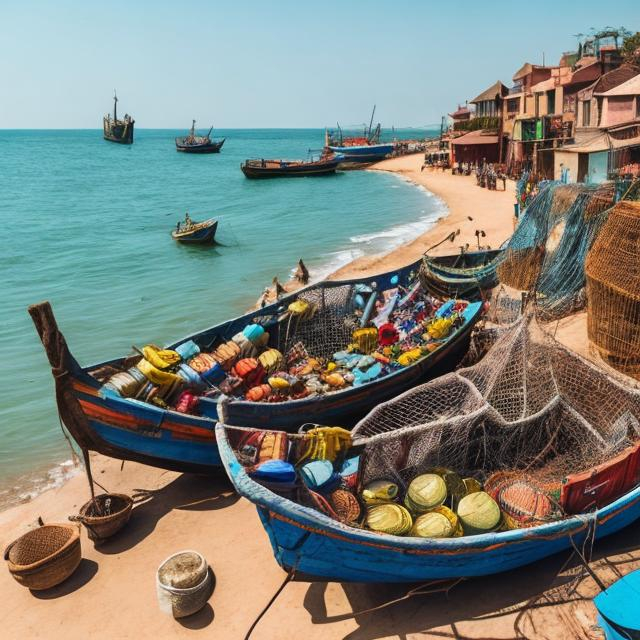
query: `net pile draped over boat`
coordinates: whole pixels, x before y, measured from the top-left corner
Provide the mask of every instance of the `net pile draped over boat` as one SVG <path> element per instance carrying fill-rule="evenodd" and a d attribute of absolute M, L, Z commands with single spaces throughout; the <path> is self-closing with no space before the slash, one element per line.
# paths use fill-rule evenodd
<path fill-rule="evenodd" d="M 281 322 L 277 349 L 286 354 L 295 343 L 302 342 L 308 353 L 318 358 L 329 358 L 336 352 L 341 350 L 352 341 L 352 333 L 358 326 L 355 314 L 355 285 L 351 284 L 335 286 L 322 284 L 305 290 L 299 294 L 298 299 L 307 302 L 315 311 L 311 318 L 311 312 L 306 316 L 287 315 Z"/>
<path fill-rule="evenodd" d="M 519 290 L 535 292 L 538 311 L 541 317 L 548 320 L 563 317 L 585 306 L 585 280 L 584 265 L 586 256 L 617 197 L 614 184 L 599 185 L 565 184 L 552 182 L 544 186 L 523 213 L 517 227 L 502 253 L 475 273 L 469 272 L 470 277 L 476 278 L 479 283 L 491 281 L 491 273 L 495 273 L 499 282 Z"/>
<path fill-rule="evenodd" d="M 587 257 L 586 265 L 588 305 L 588 335 L 608 363 L 629 375 L 640 378 L 640 202 L 622 201 L 615 206 Z"/>
<path fill-rule="evenodd" d="M 640 439 L 640 391 L 624 385 L 556 342 L 528 312 L 516 324 L 502 330 L 495 344 L 479 363 L 444 376 L 407 392 L 392 401 L 380 405 L 357 425 L 352 433 L 355 444 L 364 444 L 360 481 L 364 484 L 380 477 L 399 483 L 404 489 L 412 478 L 435 467 L 445 467 L 465 476 L 471 476 L 483 483 L 495 472 L 505 472 L 526 482 L 533 482 L 556 494 L 567 475 L 586 470 L 611 459 Z"/>

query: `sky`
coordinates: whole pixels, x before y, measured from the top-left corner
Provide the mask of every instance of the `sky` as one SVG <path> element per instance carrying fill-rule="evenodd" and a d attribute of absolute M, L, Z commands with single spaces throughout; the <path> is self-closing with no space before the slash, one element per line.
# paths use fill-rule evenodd
<path fill-rule="evenodd" d="M 182 1 L 0 0 L 0 128 L 101 128 L 101 117 L 112 108 L 113 89 L 118 88 L 119 114 L 132 113 L 139 128 L 188 128 L 195 117 L 201 127 L 314 127 L 359 125 L 369 119 L 373 104 L 377 105 L 376 119 L 386 127 L 419 127 L 440 122 L 440 118 L 500 79 L 509 86 L 514 72 L 525 62 L 556 64 L 562 52 L 577 48 L 575 35 L 608 26 L 640 30 L 640 0 L 561 2 L 557 0 L 511 1 L 352 0 L 312 2 L 305 0 Z"/>

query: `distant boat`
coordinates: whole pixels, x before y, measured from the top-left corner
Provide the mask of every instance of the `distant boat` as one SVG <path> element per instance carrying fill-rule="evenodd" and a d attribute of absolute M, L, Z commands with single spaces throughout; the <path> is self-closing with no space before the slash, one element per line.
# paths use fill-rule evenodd
<path fill-rule="evenodd" d="M 226 139 L 225 137 L 218 141 L 213 140 L 209 137 L 213 128 L 212 126 L 204 137 L 195 135 L 195 121 L 194 119 L 188 136 L 175 138 L 176 150 L 180 152 L 202 154 L 219 153 Z"/>
<path fill-rule="evenodd" d="M 262 159 L 249 159 L 241 164 L 241 170 L 247 178 L 297 177 L 326 175 L 334 173 L 343 158 L 333 155 L 322 157 L 318 160 L 304 161 L 291 161 L 272 159 L 268 160 Z"/>
<path fill-rule="evenodd" d="M 384 159 L 393 153 L 395 147 L 393 143 L 380 143 L 381 129 L 380 122 L 373 130 L 373 120 L 376 108 L 374 104 L 369 126 L 364 129 L 362 136 L 344 136 L 339 123 L 336 132 L 325 132 L 325 148 L 343 156 L 342 164 L 366 164 L 376 162 Z"/>
<path fill-rule="evenodd" d="M 117 115 L 117 105 L 118 99 L 114 90 L 114 108 L 113 119 L 109 113 L 103 117 L 103 136 L 105 140 L 122 144 L 132 144 L 134 140 L 134 126 L 135 122 L 132 117 L 126 114 L 122 120 L 118 120 Z"/>
<path fill-rule="evenodd" d="M 214 219 L 209 219 L 202 222 L 195 222 L 188 218 L 184 224 L 178 223 L 177 227 L 171 234 L 176 241 L 186 244 L 213 244 L 218 224 L 218 220 Z"/>

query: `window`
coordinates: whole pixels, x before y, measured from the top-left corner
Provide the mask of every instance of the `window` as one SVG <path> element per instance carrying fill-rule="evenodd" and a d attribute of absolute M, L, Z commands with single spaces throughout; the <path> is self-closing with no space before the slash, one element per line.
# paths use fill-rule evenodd
<path fill-rule="evenodd" d="M 556 91 L 554 90 L 549 90 L 547 93 L 547 114 L 554 114 L 556 113 L 555 109 L 555 105 Z"/>
<path fill-rule="evenodd" d="M 586 127 L 590 127 L 591 117 L 591 108 L 590 110 L 591 105 L 589 100 L 582 101 L 582 126 Z"/>
<path fill-rule="evenodd" d="M 635 118 L 640 118 L 640 96 L 637 96 L 636 99 L 636 109 Z"/>
<path fill-rule="evenodd" d="M 540 114 L 540 95 L 542 94 L 536 93 L 535 96 L 535 115 L 537 118 Z"/>

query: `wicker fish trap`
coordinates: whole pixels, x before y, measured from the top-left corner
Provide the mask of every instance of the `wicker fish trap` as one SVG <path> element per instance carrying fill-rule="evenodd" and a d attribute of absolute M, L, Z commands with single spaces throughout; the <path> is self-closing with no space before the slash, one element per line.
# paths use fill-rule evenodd
<path fill-rule="evenodd" d="M 43 590 L 56 586 L 71 576 L 82 560 L 79 527 L 65 524 L 48 524 L 28 532 L 13 542 L 6 548 L 4 556 L 11 574 L 17 582 L 32 590 Z"/>
<path fill-rule="evenodd" d="M 498 268 L 497 272 L 500 282 L 518 290 L 528 291 L 533 288 L 538 278 L 542 264 L 542 260 L 544 255 L 544 249 L 539 247 L 533 247 L 522 249 L 508 249 L 505 258 Z"/>
<path fill-rule="evenodd" d="M 90 539 L 96 542 L 102 541 L 114 535 L 126 525 L 130 518 L 133 506 L 133 500 L 125 494 L 114 494 L 108 493 L 97 496 L 82 506 L 78 516 L 70 516 L 69 520 L 82 523 L 86 528 Z"/>
<path fill-rule="evenodd" d="M 586 274 L 588 307 L 587 324 L 589 338 L 596 346 L 603 357 L 614 367 L 636 378 L 640 378 L 640 275 L 640 202 L 621 201 L 613 208 L 598 237 L 588 254 L 585 267 Z"/>

